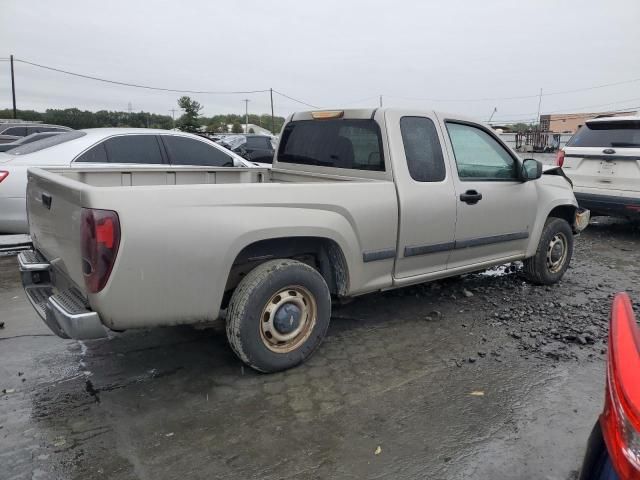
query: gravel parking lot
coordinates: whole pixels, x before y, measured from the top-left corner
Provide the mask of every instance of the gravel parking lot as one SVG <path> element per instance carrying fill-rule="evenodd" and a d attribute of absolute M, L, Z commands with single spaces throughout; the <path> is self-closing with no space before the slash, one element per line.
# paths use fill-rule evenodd
<path fill-rule="evenodd" d="M 24 298 L 14 257 L 0 257 L 0 392 L 0 437 L 0 476 L 4 479 L 49 478 L 153 479 L 158 478 L 296 478 L 575 479 L 587 438 L 600 409 L 603 396 L 608 311 L 612 294 L 623 289 L 640 301 L 639 228 L 628 223 L 597 218 L 577 240 L 573 263 L 560 285 L 539 288 L 522 281 L 516 264 L 455 279 L 360 298 L 335 309 L 327 341 L 306 364 L 281 374 L 262 375 L 243 367 L 227 345 L 222 324 L 206 329 L 180 327 L 115 334 L 110 340 L 66 341 L 51 335 Z"/>

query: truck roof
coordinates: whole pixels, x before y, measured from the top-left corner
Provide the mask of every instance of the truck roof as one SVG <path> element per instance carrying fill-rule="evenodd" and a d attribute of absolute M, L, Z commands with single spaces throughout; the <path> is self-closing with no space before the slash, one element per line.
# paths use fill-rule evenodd
<path fill-rule="evenodd" d="M 385 112 L 399 112 L 406 116 L 415 115 L 435 115 L 442 119 L 454 119 L 485 124 L 485 122 L 479 119 L 453 113 L 438 111 L 427 108 L 422 109 L 394 107 L 379 107 L 377 108 L 354 108 L 350 109 L 334 108 L 325 108 L 314 110 L 302 111 L 292 114 L 289 120 L 293 121 L 314 119 L 314 114 L 322 113 L 327 114 L 333 112 L 344 112 L 339 116 L 334 117 L 336 118 L 361 119 L 371 119 L 378 111 Z"/>

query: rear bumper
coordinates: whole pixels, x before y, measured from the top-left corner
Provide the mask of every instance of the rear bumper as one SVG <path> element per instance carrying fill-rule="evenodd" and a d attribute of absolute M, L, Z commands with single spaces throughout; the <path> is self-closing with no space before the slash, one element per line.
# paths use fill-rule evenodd
<path fill-rule="evenodd" d="M 36 251 L 26 251 L 18 254 L 18 262 L 24 288 L 28 299 L 36 311 L 50 329 L 61 338 L 88 339 L 102 338 L 107 336 L 107 330 L 103 325 L 98 314 L 90 310 L 82 296 L 74 286 L 58 275 L 42 255 Z"/>
<path fill-rule="evenodd" d="M 619 217 L 640 218 L 640 198 L 638 198 L 580 192 L 576 191 L 574 193 L 579 206 L 591 210 L 592 215 L 605 215 Z"/>

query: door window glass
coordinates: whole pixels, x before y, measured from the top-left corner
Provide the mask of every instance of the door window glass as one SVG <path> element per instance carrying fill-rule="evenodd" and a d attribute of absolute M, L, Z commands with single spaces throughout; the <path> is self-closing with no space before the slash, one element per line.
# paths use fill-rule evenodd
<path fill-rule="evenodd" d="M 145 164 L 162 164 L 163 162 L 158 142 L 155 135 L 127 135 L 123 136 L 112 137 L 106 140 L 105 145 L 109 162 L 114 163 Z"/>
<path fill-rule="evenodd" d="M 76 162 L 91 163 L 108 163 L 107 155 L 104 142 L 103 142 L 85 151 L 81 156 L 76 159 Z"/>
<path fill-rule="evenodd" d="M 234 166 L 232 157 L 228 155 L 214 146 L 199 140 L 175 135 L 164 135 L 163 139 L 169 155 L 171 164 L 176 165 L 193 165 L 214 166 L 218 167 L 223 166 Z"/>
<path fill-rule="evenodd" d="M 517 178 L 515 160 L 491 135 L 479 128 L 459 123 L 447 122 L 447 128 L 454 152 L 458 173 L 460 179 L 508 180 Z"/>
<path fill-rule="evenodd" d="M 421 182 L 436 182 L 444 180 L 446 173 L 443 155 L 435 126 L 431 119 L 423 117 L 402 117 L 400 121 L 400 126 L 407 164 L 411 177 L 415 180 Z"/>

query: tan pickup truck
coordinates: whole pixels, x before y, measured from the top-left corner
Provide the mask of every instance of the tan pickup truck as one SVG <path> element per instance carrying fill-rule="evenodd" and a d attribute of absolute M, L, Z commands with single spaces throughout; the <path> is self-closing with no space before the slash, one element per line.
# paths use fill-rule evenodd
<path fill-rule="evenodd" d="M 546 172 L 537 160 L 521 160 L 485 125 L 456 116 L 431 112 L 382 108 L 294 113 L 284 126 L 272 169 L 200 168 L 29 170 L 27 197 L 30 229 L 35 249 L 18 256 L 27 295 L 48 326 L 60 337 L 86 339 L 106 336 L 108 331 L 207 322 L 226 316 L 227 332 L 231 346 L 244 363 L 263 372 L 280 371 L 303 362 L 321 343 L 331 318 L 331 299 L 397 288 L 522 259 L 525 274 L 533 283 L 556 283 L 568 268 L 573 248 L 573 235 L 588 224 L 588 212 L 579 211 L 570 183 L 557 167 Z"/>

